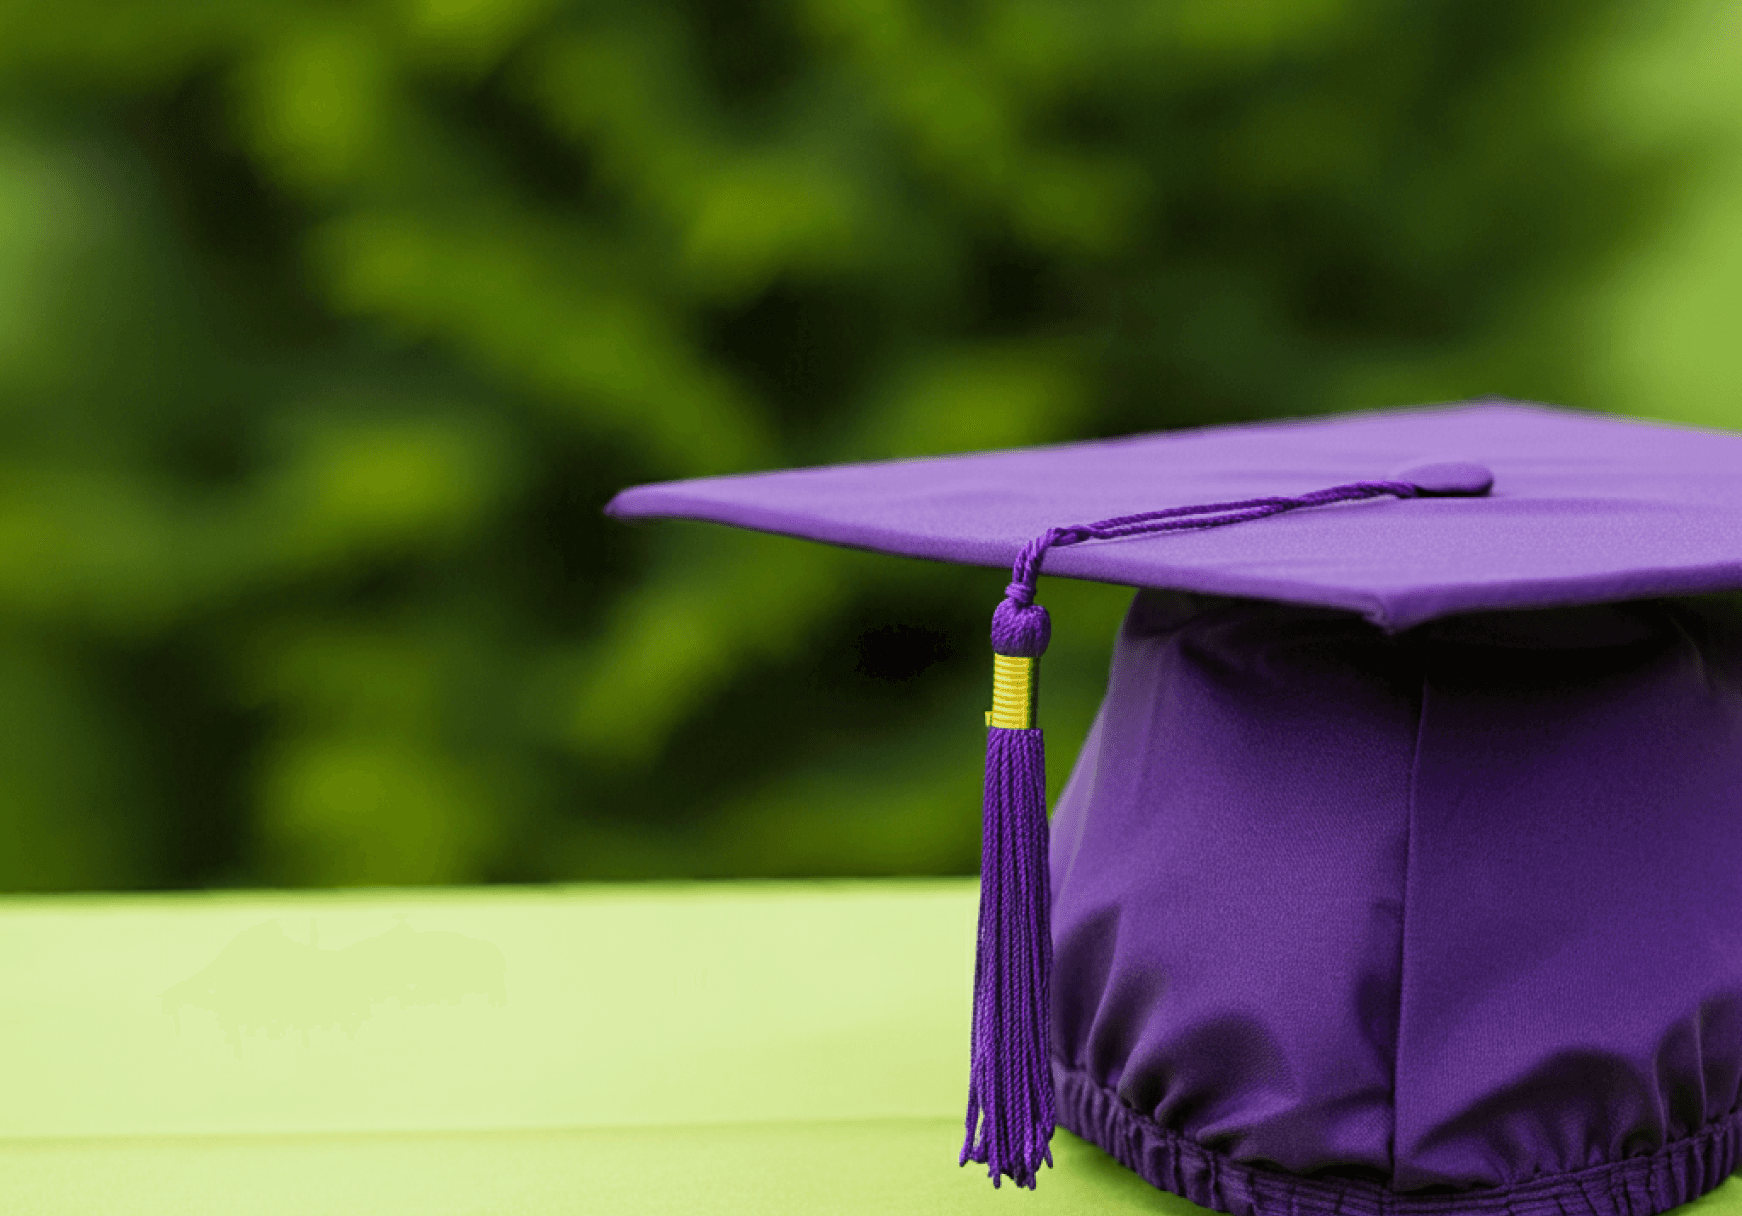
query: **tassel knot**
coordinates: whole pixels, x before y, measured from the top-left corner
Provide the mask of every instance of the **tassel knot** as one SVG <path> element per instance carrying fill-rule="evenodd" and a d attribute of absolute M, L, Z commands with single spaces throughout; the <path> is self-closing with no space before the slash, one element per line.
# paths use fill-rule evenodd
<path fill-rule="evenodd" d="M 1013 657 L 1037 658 L 1044 654 L 1050 641 L 1051 629 L 1050 616 L 1044 606 L 1032 602 L 1032 589 L 1027 602 L 1020 601 L 1014 596 L 1009 596 L 998 605 L 993 615 L 991 633 L 992 647 L 995 654 Z"/>

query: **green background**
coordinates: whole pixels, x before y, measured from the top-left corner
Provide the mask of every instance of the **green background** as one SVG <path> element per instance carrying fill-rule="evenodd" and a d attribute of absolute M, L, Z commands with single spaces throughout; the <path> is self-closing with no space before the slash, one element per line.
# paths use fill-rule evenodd
<path fill-rule="evenodd" d="M 1496 393 L 1707 424 L 1742 424 L 1742 4 L 1719 0 L 1629 6 L 1614 0 L 1105 0 L 376 1 L 65 0 L 0 6 L 0 889 L 44 890 L 972 872 L 987 623 L 1002 577 L 683 526 L 623 528 L 598 514 L 613 491 L 638 481 L 811 462 L 899 456 Z M 1047 712 L 1056 783 L 1093 710 L 1124 593 L 1055 584 Z"/>

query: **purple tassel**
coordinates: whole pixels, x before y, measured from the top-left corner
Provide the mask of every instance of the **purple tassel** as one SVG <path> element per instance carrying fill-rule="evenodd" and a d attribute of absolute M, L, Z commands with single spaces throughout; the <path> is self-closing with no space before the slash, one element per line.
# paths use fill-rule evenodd
<path fill-rule="evenodd" d="M 966 1135 L 959 1163 L 984 1163 L 996 1187 L 1004 1176 L 1032 1190 L 1040 1164 L 1052 1165 L 1050 1143 L 1056 1120 L 1050 1061 L 1050 978 L 1052 959 L 1044 746 L 1040 729 L 990 726 L 987 734 L 981 880 Z M 1032 588 L 1014 587 L 994 618 L 994 644 L 998 654 L 1035 659 L 1045 648 L 1051 628 L 1044 609 L 1032 603 Z"/>

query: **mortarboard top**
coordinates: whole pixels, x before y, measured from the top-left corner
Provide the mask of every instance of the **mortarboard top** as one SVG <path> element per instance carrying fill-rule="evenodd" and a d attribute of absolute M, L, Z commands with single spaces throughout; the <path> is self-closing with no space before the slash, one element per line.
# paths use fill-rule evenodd
<path fill-rule="evenodd" d="M 1341 483 L 1383 479 L 1419 463 L 1476 462 L 1492 471 L 1496 487 L 1487 497 L 1297 512 L 1265 523 L 1083 545 L 1047 553 L 1045 573 L 1126 585 L 1270 599 L 1351 610 L 1393 630 L 1454 613 L 1704 592 L 1742 586 L 1742 437 L 1583 414 L 1539 406 L 1480 403 L 1198 430 L 1021 450 L 710 478 L 627 489 L 607 509 L 615 517 L 697 519 L 901 555 L 1007 569 L 1023 545 L 1048 528 L 1176 505 L 1305 493 Z"/>
<path fill-rule="evenodd" d="M 993 625 L 996 679 L 988 736 L 982 893 L 965 1159 L 1032 1186 L 1055 1121 L 1099 1144 L 1154 1185 L 1237 1216 L 1648 1216 L 1707 1193 L 1742 1162 L 1742 646 L 1742 630 L 1721 605 L 1667 598 L 1742 587 L 1742 437 L 1526 406 L 1478 403 L 1007 452 L 719 478 L 625 491 L 612 515 L 689 517 L 956 563 L 1014 566 Z M 1049 827 L 1032 674 L 1051 627 L 1032 597 L 1039 569 L 1141 588 L 1119 637 L 1107 697 Z"/>

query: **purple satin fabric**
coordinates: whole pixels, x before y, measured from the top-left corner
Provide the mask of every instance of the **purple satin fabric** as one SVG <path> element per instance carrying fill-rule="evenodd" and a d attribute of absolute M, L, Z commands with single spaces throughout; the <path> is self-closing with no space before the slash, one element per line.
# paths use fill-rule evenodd
<path fill-rule="evenodd" d="M 1664 601 L 1450 619 L 1395 635 L 1342 612 L 1141 592 L 1121 632 L 1108 697 L 1053 820 L 1054 1050 L 1061 1124 L 1101 1144 L 1156 1185 L 1234 1213 L 1499 1212 L 1647 1216 L 1704 1193 L 1736 1167 L 1742 1067 L 1742 634 L 1718 606 Z"/>

